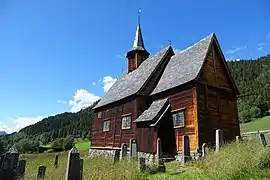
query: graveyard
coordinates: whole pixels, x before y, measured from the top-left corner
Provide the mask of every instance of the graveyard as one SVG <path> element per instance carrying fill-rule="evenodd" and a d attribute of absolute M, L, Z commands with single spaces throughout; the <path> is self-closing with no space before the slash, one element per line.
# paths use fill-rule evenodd
<path fill-rule="evenodd" d="M 123 179 L 127 180 L 136 179 L 140 180 L 147 179 L 226 179 L 270 179 L 270 151 L 269 144 L 270 135 L 266 133 L 264 134 L 254 134 L 237 137 L 235 142 L 224 144 L 219 140 L 217 147 L 201 148 L 205 150 L 200 158 L 196 160 L 188 158 L 184 160 L 176 160 L 169 162 L 161 163 L 162 159 L 155 165 L 149 165 L 143 164 L 143 158 L 133 159 L 134 153 L 128 153 L 118 152 L 111 158 L 88 158 L 88 150 L 82 150 L 78 151 L 75 147 L 68 152 L 54 153 L 30 154 L 20 154 L 16 150 L 11 148 L 10 153 L 10 157 L 6 163 L 1 157 L 1 180 L 5 174 L 4 179 L 10 180 L 13 172 L 13 178 L 29 180 L 36 179 L 40 180 L 51 179 L 61 180 L 82 179 Z M 17 164 L 11 162 L 18 157 Z M 217 131 L 217 137 L 219 138 L 220 132 Z M 182 154 L 189 155 L 188 151 Z M 160 169 L 161 164 L 165 168 Z"/>

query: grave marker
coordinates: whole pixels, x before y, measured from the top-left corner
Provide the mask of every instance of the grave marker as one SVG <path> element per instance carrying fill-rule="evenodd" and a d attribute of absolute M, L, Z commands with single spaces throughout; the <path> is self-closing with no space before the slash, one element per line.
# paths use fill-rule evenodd
<path fill-rule="evenodd" d="M 223 131 L 219 129 L 217 129 L 216 132 L 216 147 L 215 151 L 218 152 L 220 151 L 220 147 L 224 144 Z"/>
<path fill-rule="evenodd" d="M 25 170 L 26 164 L 26 160 L 20 160 L 18 163 L 18 165 L 16 171 L 16 178 L 19 180 L 23 180 L 25 176 Z"/>
<path fill-rule="evenodd" d="M 182 137 L 182 144 L 183 142 L 182 147 L 182 164 L 185 164 L 190 158 L 190 147 L 189 140 L 189 136 L 185 135 L 183 136 Z"/>
<path fill-rule="evenodd" d="M 131 139 L 130 142 L 130 157 L 137 160 L 138 153 L 137 144 L 137 140 L 135 139 Z"/>
<path fill-rule="evenodd" d="M 68 158 L 66 173 L 66 177 L 65 180 L 82 180 L 80 179 L 81 177 L 81 173 L 80 168 L 81 170 L 80 159 L 80 155 L 78 150 L 74 147 L 69 151 Z"/>
<path fill-rule="evenodd" d="M 121 160 L 127 156 L 127 149 L 128 147 L 126 143 L 122 143 L 121 146 L 120 159 Z"/>
<path fill-rule="evenodd" d="M 263 147 L 264 149 L 267 145 L 266 139 L 264 134 L 260 133 L 259 136 L 261 144 Z"/>
<path fill-rule="evenodd" d="M 46 167 L 44 166 L 39 166 L 38 170 L 37 179 L 38 180 L 44 180 L 45 179 Z"/>

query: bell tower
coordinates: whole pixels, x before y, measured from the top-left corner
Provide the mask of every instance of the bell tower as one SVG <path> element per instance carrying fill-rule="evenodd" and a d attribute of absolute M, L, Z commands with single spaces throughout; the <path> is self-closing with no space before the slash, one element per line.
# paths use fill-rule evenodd
<path fill-rule="evenodd" d="M 139 10 L 138 17 L 138 22 L 136 32 L 132 49 L 129 51 L 128 51 L 126 56 L 128 60 L 128 73 L 134 70 L 139 67 L 142 62 L 149 57 L 149 52 L 145 49 L 144 45 L 143 36 L 142 38 L 142 33 L 140 25 L 140 14 L 141 10 Z"/>

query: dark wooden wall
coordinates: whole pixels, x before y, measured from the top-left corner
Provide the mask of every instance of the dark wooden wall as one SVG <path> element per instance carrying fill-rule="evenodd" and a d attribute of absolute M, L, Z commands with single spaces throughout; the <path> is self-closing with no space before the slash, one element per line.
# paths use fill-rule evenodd
<path fill-rule="evenodd" d="M 214 144 L 215 140 L 215 129 L 222 129 L 224 132 L 224 136 L 225 140 L 229 141 L 234 139 L 236 135 L 239 135 L 240 131 L 238 119 L 237 105 L 236 92 L 230 79 L 227 71 L 225 67 L 224 62 L 215 42 L 214 42 L 210 48 L 205 61 L 202 72 L 199 78 L 199 82 L 196 84 L 197 92 L 198 105 L 199 141 L 199 145 L 201 148 L 202 143 L 207 142 L 212 145 Z"/>
<path fill-rule="evenodd" d="M 155 153 L 156 153 L 156 148 L 157 136 L 157 132 L 155 127 L 150 127 L 151 122 L 142 122 L 140 123 L 136 123 L 137 128 L 136 132 L 136 136 L 138 144 L 138 149 L 140 152 Z"/>
<path fill-rule="evenodd" d="M 137 117 L 135 109 L 136 102 L 137 101 L 133 100 L 131 101 L 121 105 L 115 106 L 109 109 L 105 110 L 102 111 L 102 117 L 98 119 L 98 112 L 94 113 L 92 124 L 92 147 L 121 147 L 121 143 L 128 143 L 129 145 L 129 140 L 134 137 L 135 132 L 136 128 L 134 123 L 131 123 L 131 129 L 126 129 L 122 130 L 121 125 L 121 119 L 123 115 L 131 114 L 132 116 L 132 121 L 136 119 Z M 110 131 L 106 132 L 103 132 L 103 121 L 106 119 L 110 119 Z"/>

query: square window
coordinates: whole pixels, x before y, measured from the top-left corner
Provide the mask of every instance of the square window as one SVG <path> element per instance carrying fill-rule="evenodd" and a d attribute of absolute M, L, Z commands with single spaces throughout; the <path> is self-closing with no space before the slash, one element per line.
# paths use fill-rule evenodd
<path fill-rule="evenodd" d="M 131 127 L 131 114 L 130 116 L 126 116 L 122 117 L 122 129 L 130 129 Z"/>
<path fill-rule="evenodd" d="M 103 132 L 109 131 L 110 129 L 110 120 L 104 120 L 103 123 Z"/>
<path fill-rule="evenodd" d="M 184 111 L 184 110 L 175 112 L 172 114 L 174 127 L 183 127 L 185 123 L 184 120 L 185 122 Z"/>

